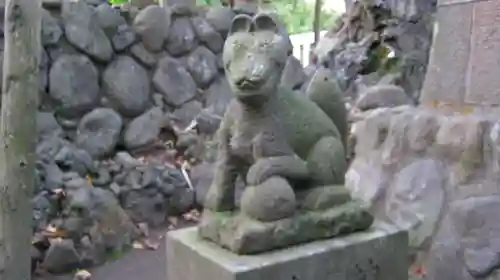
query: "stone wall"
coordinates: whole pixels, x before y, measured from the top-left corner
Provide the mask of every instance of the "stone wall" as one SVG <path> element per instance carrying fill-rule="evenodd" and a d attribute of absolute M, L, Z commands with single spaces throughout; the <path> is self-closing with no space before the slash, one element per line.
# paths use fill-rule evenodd
<path fill-rule="evenodd" d="M 374 85 L 381 81 L 392 80 L 392 83 L 402 87 L 407 95 L 416 103 L 418 102 L 427 67 L 432 39 L 434 16 L 436 9 L 437 0 L 380 0 L 378 1 L 346 1 L 347 7 L 351 7 L 319 43 L 315 51 L 319 61 L 322 65 L 327 65 L 339 82 L 340 86 L 345 90 L 347 96 L 355 98 L 363 91 L 363 87 Z M 392 57 L 388 56 L 392 51 Z"/>
<path fill-rule="evenodd" d="M 440 0 L 437 5 L 436 22 L 433 44 L 419 107 L 402 106 L 389 108 L 370 109 L 352 114 L 353 125 L 352 129 L 356 156 L 346 176 L 346 184 L 353 194 L 372 206 L 379 219 L 385 219 L 411 231 L 411 246 L 415 251 L 415 266 L 430 280 L 455 279 L 500 279 L 500 253 L 498 212 L 500 208 L 500 191 L 498 187 L 500 166 L 500 130 L 498 102 L 498 56 L 496 50 L 499 46 L 494 30 L 498 30 L 500 10 L 498 1 L 467 1 L 463 2 Z"/>
<path fill-rule="evenodd" d="M 42 32 L 43 49 L 40 67 L 40 103 L 38 116 L 37 147 L 37 177 L 36 192 L 33 201 L 33 264 L 42 263 L 44 268 L 55 273 L 70 271 L 74 268 L 102 264 L 107 258 L 118 256 L 136 240 L 145 237 L 145 225 L 152 227 L 167 225 L 167 217 L 179 215 L 199 206 L 202 198 L 189 179 L 189 166 L 214 157 L 210 142 L 233 92 L 225 79 L 221 57 L 222 47 L 232 19 L 236 12 L 224 7 L 210 9 L 180 5 L 172 7 L 149 6 L 141 10 L 131 7 L 114 8 L 101 0 L 75 1 L 44 1 Z M 306 79 L 299 62 L 292 57 L 283 80 L 285 85 L 299 89 Z"/>
<path fill-rule="evenodd" d="M 498 257 L 499 248 L 500 224 L 498 213 L 500 209 L 500 190 L 498 186 L 500 166 L 500 125 L 497 112 L 446 113 L 441 110 L 402 106 L 394 108 L 379 108 L 366 113 L 365 119 L 354 124 L 353 131 L 357 140 L 356 156 L 346 176 L 346 184 L 353 194 L 372 206 L 378 218 L 392 222 L 401 227 L 410 229 L 410 245 L 415 251 L 415 266 L 422 265 L 427 275 L 426 279 L 438 280 L 445 279 L 500 279 L 495 269 L 500 265 Z"/>

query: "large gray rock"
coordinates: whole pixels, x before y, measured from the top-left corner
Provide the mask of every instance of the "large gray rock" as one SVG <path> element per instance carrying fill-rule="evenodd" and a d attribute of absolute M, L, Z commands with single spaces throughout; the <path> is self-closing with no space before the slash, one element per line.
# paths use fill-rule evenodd
<path fill-rule="evenodd" d="M 75 248 L 73 241 L 68 239 L 62 240 L 54 239 L 46 253 L 44 258 L 43 265 L 48 272 L 55 273 L 60 273 L 69 272 L 79 267 L 80 261 L 80 257 L 78 253 Z"/>
<path fill-rule="evenodd" d="M 139 12 L 135 18 L 133 24 L 133 28 L 140 37 L 145 47 L 150 51 L 157 52 L 161 50 L 166 38 L 170 35 L 171 15 L 167 9 L 154 5 L 150 5 Z"/>
<path fill-rule="evenodd" d="M 108 155 L 113 152 L 115 147 L 119 140 L 122 126 L 123 123 L 120 115 L 111 109 L 105 108 L 97 108 L 92 111 L 83 117 L 78 126 L 76 140 L 77 145 L 88 152 L 92 156 L 96 158 Z"/>
<path fill-rule="evenodd" d="M 164 57 L 159 63 L 153 77 L 153 83 L 156 89 L 165 96 L 165 102 L 172 106 L 177 107 L 194 98 L 197 93 L 197 88 L 193 79 L 187 70 L 177 61 L 169 57 Z"/>
<path fill-rule="evenodd" d="M 121 52 L 125 50 L 130 46 L 136 42 L 136 35 L 133 30 L 132 27 L 127 24 L 123 24 L 123 25 L 118 26 L 115 33 L 110 39 L 114 50 L 118 52 Z"/>
<path fill-rule="evenodd" d="M 212 81 L 217 77 L 218 71 L 217 57 L 208 49 L 202 46 L 200 46 L 194 51 L 190 54 L 187 60 L 187 68 L 189 72 L 192 76 L 199 88 L 204 88 L 210 85 Z"/>
<path fill-rule="evenodd" d="M 394 179 L 392 191 L 387 201 L 386 208 L 388 218 L 397 225 L 402 228 L 410 231 L 410 246 L 414 248 L 418 248 L 433 235 L 444 207 L 446 176 L 447 170 L 443 163 L 430 159 L 425 159 L 413 163 L 401 170 Z"/>
<path fill-rule="evenodd" d="M 114 33 L 117 27 L 121 25 L 126 24 L 126 20 L 120 15 L 119 11 L 111 7 L 109 4 L 105 3 L 100 5 L 95 9 L 98 21 L 105 33 L 109 36 Z"/>
<path fill-rule="evenodd" d="M 104 90 L 112 106 L 125 116 L 134 117 L 144 112 L 150 104 L 151 87 L 150 86 L 150 79 L 145 69 L 129 56 L 120 56 L 110 64 L 104 72 L 102 80 Z"/>
<path fill-rule="evenodd" d="M 196 35 L 200 41 L 204 43 L 207 47 L 215 53 L 221 52 L 224 42 L 222 37 L 220 33 L 216 31 L 214 27 L 206 20 L 202 17 L 198 17 L 191 18 L 191 22 Z"/>
<path fill-rule="evenodd" d="M 201 103 L 195 100 L 191 101 L 184 104 L 179 108 L 173 111 L 172 116 L 172 120 L 175 125 L 181 129 L 183 129 L 187 127 L 192 121 L 196 119 L 197 115 L 200 113 L 203 108 Z"/>
<path fill-rule="evenodd" d="M 124 143 L 127 149 L 132 149 L 142 147 L 152 143 L 157 140 L 161 129 L 165 122 L 164 114 L 161 108 L 155 107 L 146 112 L 129 123 L 126 128 L 124 134 Z"/>
<path fill-rule="evenodd" d="M 376 158 L 368 157 L 359 157 L 352 162 L 346 174 L 345 184 L 347 189 L 350 191 L 353 198 L 359 199 L 371 206 L 375 204 L 381 197 L 389 186 L 390 184 L 389 174 L 382 169 L 380 162 Z"/>
<path fill-rule="evenodd" d="M 402 88 L 398 86 L 392 85 L 378 85 L 376 86 L 368 87 L 365 91 L 361 93 L 356 103 L 356 107 L 363 111 L 383 107 L 397 107 L 397 106 L 410 104 L 412 103 L 411 99 L 407 96 Z"/>
<path fill-rule="evenodd" d="M 210 112 L 206 109 L 204 109 L 198 114 L 196 118 L 197 128 L 199 134 L 211 135 L 215 134 L 215 133 L 219 127 L 222 120 L 222 116 L 217 115 Z"/>
<path fill-rule="evenodd" d="M 60 167 L 66 172 L 73 172 L 83 177 L 84 177 L 90 173 L 94 173 L 96 170 L 94 162 L 90 154 L 86 150 L 74 148 L 66 146 L 61 149 L 55 154 L 54 159 L 55 163 Z"/>
<path fill-rule="evenodd" d="M 166 45 L 166 48 L 169 53 L 174 56 L 180 56 L 193 50 L 198 46 L 198 42 L 190 21 L 188 18 L 182 17 L 181 18 L 177 18 L 173 21 Z"/>
<path fill-rule="evenodd" d="M 205 106 L 210 112 L 220 116 L 224 115 L 227 106 L 233 98 L 233 94 L 229 84 L 225 76 L 220 76 L 222 77 L 217 78 L 208 89 L 206 93 L 206 102 Z"/>
<path fill-rule="evenodd" d="M 229 30 L 232 21 L 236 14 L 230 8 L 226 7 L 213 7 L 205 14 L 206 19 L 215 29 L 217 31 L 225 36 L 226 36 Z"/>
<path fill-rule="evenodd" d="M 42 35 L 41 34 L 42 45 L 46 46 L 49 45 L 53 45 L 57 43 L 61 37 L 62 35 L 62 30 L 58 22 L 47 10 L 43 9 L 42 14 L 42 25 L 41 29 Z"/>
<path fill-rule="evenodd" d="M 92 188 L 91 196 L 92 202 L 90 210 L 91 216 L 95 222 L 95 228 L 100 229 L 109 229 L 105 231 L 101 230 L 99 232 L 101 235 L 105 248 L 111 248 L 114 252 L 123 253 L 132 246 L 133 241 L 139 237 L 139 231 L 135 225 L 132 222 L 120 205 L 119 202 L 111 192 L 100 188 Z"/>
<path fill-rule="evenodd" d="M 98 61 L 106 62 L 111 60 L 113 56 L 113 50 L 110 42 L 100 25 L 98 18 L 92 8 L 87 5 L 82 1 L 78 1 L 76 2 L 64 2 L 64 3 L 61 15 L 62 16 L 64 29 L 67 40 L 77 48 Z"/>
<path fill-rule="evenodd" d="M 49 94 L 56 104 L 57 113 L 69 117 L 80 116 L 95 106 L 99 100 L 99 94 L 100 90 L 98 82 L 98 73 L 92 62 L 85 55 L 62 55 L 54 62 L 50 70 L 49 77 Z"/>
<path fill-rule="evenodd" d="M 167 218 L 168 210 L 167 199 L 159 192 L 152 193 L 144 190 L 132 190 L 122 195 L 122 204 L 126 212 L 133 222 L 138 223 L 146 223 L 152 227 L 157 227 L 165 224 Z"/>
<path fill-rule="evenodd" d="M 74 55 L 81 54 L 81 52 L 70 43 L 68 41 L 63 35 L 59 40 L 57 44 L 49 46 L 45 48 L 48 55 L 51 61 L 55 61 L 61 56 L 65 54 L 68 55 Z"/>
<path fill-rule="evenodd" d="M 136 39 L 136 35 L 131 26 L 127 24 L 126 20 L 120 15 L 119 11 L 113 8 L 109 4 L 105 3 L 100 5 L 96 9 L 97 17 L 102 28 L 108 37 L 112 44 L 114 50 L 119 52 L 124 50 L 134 43 Z"/>
<path fill-rule="evenodd" d="M 63 131 L 61 127 L 56 120 L 56 119 L 52 113 L 48 112 L 37 112 L 37 119 L 36 117 L 37 125 L 37 135 L 38 139 L 41 139 L 54 136 L 58 137 L 62 135 Z"/>
<path fill-rule="evenodd" d="M 132 56 L 145 66 L 149 68 L 153 68 L 157 63 L 157 56 L 146 49 L 143 43 L 139 42 L 140 43 L 135 44 L 130 48 L 130 52 Z"/>
<path fill-rule="evenodd" d="M 494 270 L 500 268 L 500 219 L 498 212 L 500 209 L 500 196 L 492 196 L 490 197 L 472 197 L 452 204 L 450 209 L 456 234 L 461 237 L 460 247 L 463 251 L 465 265 L 469 273 L 476 278 L 482 278 L 487 276 Z"/>
<path fill-rule="evenodd" d="M 427 275 L 426 279 L 434 280 L 447 279 L 495 279 L 500 267 L 500 261 L 499 216 L 500 198 L 497 194 L 489 196 L 471 197 L 451 203 L 448 212 L 444 218 L 439 231 L 433 240 L 433 244 L 425 264 Z"/>

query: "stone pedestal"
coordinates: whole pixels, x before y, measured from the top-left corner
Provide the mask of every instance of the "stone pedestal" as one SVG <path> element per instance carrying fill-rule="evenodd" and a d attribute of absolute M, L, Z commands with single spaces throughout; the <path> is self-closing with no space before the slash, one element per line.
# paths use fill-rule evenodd
<path fill-rule="evenodd" d="M 200 238 L 196 227 L 170 232 L 167 237 L 167 280 L 204 280 L 208 279 L 221 280 L 350 280 L 363 279 L 386 280 L 399 280 L 408 279 L 408 267 L 407 248 L 408 240 L 407 233 L 385 224 L 376 224 L 368 231 L 337 238 L 322 241 L 318 241 L 252 256 L 238 256 L 213 244 Z"/>

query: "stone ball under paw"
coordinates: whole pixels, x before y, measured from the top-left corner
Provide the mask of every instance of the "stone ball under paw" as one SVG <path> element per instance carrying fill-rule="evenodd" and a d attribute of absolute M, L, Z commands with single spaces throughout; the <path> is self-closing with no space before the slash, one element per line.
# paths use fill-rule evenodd
<path fill-rule="evenodd" d="M 240 206 L 242 212 L 252 218 L 265 222 L 274 221 L 289 217 L 293 214 L 297 206 L 296 199 L 294 191 L 288 182 L 284 179 L 280 177 L 272 177 L 257 186 L 248 186 L 242 194 Z"/>

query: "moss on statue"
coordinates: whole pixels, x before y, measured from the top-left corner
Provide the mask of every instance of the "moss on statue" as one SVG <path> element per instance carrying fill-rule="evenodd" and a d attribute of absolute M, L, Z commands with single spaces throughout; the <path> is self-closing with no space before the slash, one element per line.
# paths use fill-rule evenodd
<path fill-rule="evenodd" d="M 280 32 L 274 17 L 263 13 L 255 16 L 239 15 L 234 18 L 224 47 L 223 58 L 227 78 L 235 96 L 227 110 L 218 132 L 218 159 L 213 182 L 207 194 L 204 213 L 199 227 L 201 236 L 211 240 L 237 253 L 254 253 L 366 229 L 371 225 L 373 218 L 361 204 L 352 200 L 348 192 L 342 184 L 347 167 L 343 140 L 347 131 L 346 112 L 338 90 L 331 93 L 326 87 L 313 90 L 313 98 L 308 98 L 279 87 L 283 70 L 288 56 L 287 39 Z M 240 175 L 246 184 L 239 208 L 234 199 L 235 181 Z M 322 104 L 332 102 L 333 106 Z"/>

